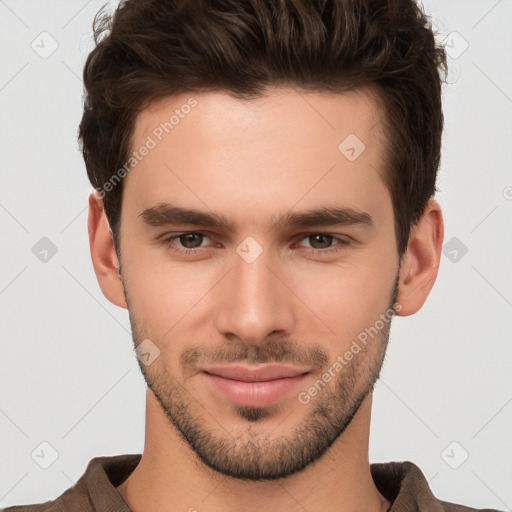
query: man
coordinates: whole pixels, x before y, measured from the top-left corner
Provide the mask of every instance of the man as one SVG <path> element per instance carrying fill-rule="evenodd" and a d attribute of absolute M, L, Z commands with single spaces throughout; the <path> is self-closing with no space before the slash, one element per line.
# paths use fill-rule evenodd
<path fill-rule="evenodd" d="M 80 133 L 88 175 L 95 189 L 89 200 L 89 238 L 94 269 L 105 298 L 129 312 L 140 368 L 148 385 L 144 454 L 94 458 L 77 484 L 50 503 L 5 509 L 9 511 L 282 511 L 468 511 L 476 510 L 436 499 L 420 469 L 411 462 L 368 463 L 368 445 L 373 390 L 384 360 L 393 315 L 414 315 L 424 304 L 436 278 L 443 237 L 443 217 L 434 196 L 442 130 L 441 75 L 447 66 L 444 51 L 436 45 L 428 20 L 413 0 L 288 0 L 212 1 L 130 0 L 121 3 L 113 17 L 97 18 L 96 45 L 85 66 L 86 97 Z"/>

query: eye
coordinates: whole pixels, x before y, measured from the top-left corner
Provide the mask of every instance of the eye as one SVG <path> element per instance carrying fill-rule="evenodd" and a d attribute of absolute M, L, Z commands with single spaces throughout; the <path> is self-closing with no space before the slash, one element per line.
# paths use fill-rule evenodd
<path fill-rule="evenodd" d="M 201 244 L 206 240 L 211 240 L 205 234 L 197 232 L 188 232 L 184 233 L 181 233 L 168 236 L 161 240 L 167 249 L 178 254 L 190 254 L 195 253 L 199 249 L 206 247 Z"/>
<path fill-rule="evenodd" d="M 178 240 L 180 244 L 182 244 L 184 248 L 191 249 L 197 248 L 201 246 L 201 243 L 206 236 L 200 233 L 190 232 L 192 233 L 186 233 L 178 235 L 171 237 L 171 240 Z"/>
<path fill-rule="evenodd" d="M 309 246 L 312 250 L 324 253 L 328 252 L 332 252 L 344 249 L 349 243 L 348 240 L 328 234 L 324 233 L 312 233 L 304 236 L 301 240 L 307 241 L 310 245 Z M 309 247 L 300 242 L 297 246 Z M 334 242 L 338 242 L 336 243 L 333 245 Z"/>

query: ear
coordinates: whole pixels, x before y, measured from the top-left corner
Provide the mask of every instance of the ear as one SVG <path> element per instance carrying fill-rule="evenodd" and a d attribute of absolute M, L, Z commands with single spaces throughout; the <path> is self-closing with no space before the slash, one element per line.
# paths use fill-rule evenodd
<path fill-rule="evenodd" d="M 424 304 L 432 288 L 437 277 L 441 254 L 444 231 L 444 227 L 441 209 L 437 202 L 431 198 L 424 213 L 416 225 L 412 227 L 407 248 L 403 256 L 399 279 L 399 289 L 396 301 L 401 305 L 396 309 L 397 315 L 406 316 L 416 313 Z"/>
<path fill-rule="evenodd" d="M 116 253 L 112 234 L 104 209 L 103 200 L 95 189 L 89 196 L 88 230 L 89 236 L 89 242 L 93 266 L 100 287 L 104 295 L 109 301 L 118 306 L 123 308 L 127 308 L 121 276 L 118 270 L 119 266 L 119 261 Z"/>

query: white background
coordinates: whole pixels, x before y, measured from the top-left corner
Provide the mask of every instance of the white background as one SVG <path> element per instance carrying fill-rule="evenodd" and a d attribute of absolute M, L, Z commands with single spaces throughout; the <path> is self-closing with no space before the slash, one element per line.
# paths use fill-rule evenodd
<path fill-rule="evenodd" d="M 143 452 L 145 386 L 133 352 L 127 312 L 110 304 L 102 295 L 92 270 L 87 239 L 87 198 L 90 188 L 76 140 L 81 111 L 81 74 L 86 55 L 92 49 L 91 20 L 104 1 L 0 0 L 0 33 L 2 56 L 0 71 L 0 228 L 1 232 L 0 299 L 1 344 L 0 371 L 0 506 L 40 502 L 56 498 L 82 475 L 90 459 L 96 456 Z M 443 94 L 446 122 L 438 198 L 444 208 L 447 242 L 455 236 L 469 251 L 455 262 L 444 255 L 437 284 L 422 311 L 413 317 L 395 319 L 385 366 L 375 392 L 370 447 L 370 461 L 412 460 L 421 468 L 438 498 L 480 508 L 512 509 L 512 338 L 510 332 L 512 305 L 512 0 L 433 0 L 423 3 L 443 41 L 448 35 L 450 75 Z M 30 456 L 46 440 L 58 453 L 58 459 L 44 470 Z M 50 238 L 58 252 L 44 264 L 31 251 L 42 237 Z M 43 59 L 30 45 L 42 45 L 49 52 L 55 39 L 59 48 Z M 449 466 L 459 464 L 467 452 L 469 457 L 457 470 Z"/>

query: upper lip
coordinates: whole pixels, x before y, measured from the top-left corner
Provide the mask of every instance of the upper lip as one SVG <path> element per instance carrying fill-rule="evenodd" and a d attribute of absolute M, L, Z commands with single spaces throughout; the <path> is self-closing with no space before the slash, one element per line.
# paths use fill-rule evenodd
<path fill-rule="evenodd" d="M 239 381 L 250 382 L 266 381 L 284 378 L 294 377 L 308 372 L 308 369 L 300 369 L 292 367 L 280 365 L 257 365 L 247 366 L 231 364 L 227 366 L 218 366 L 201 368 L 204 372 L 225 378 Z"/>

